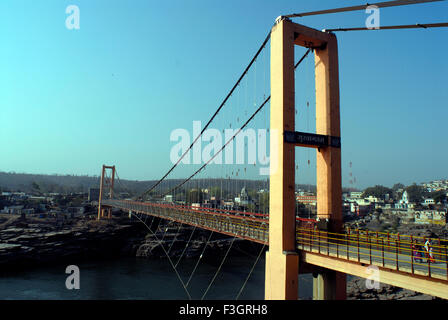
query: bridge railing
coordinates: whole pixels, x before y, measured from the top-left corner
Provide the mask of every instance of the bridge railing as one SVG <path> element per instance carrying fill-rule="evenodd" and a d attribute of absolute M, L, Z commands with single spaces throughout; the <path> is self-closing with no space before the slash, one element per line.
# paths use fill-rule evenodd
<path fill-rule="evenodd" d="M 380 266 L 386 268 L 448 280 L 448 240 L 436 239 L 429 239 L 432 243 L 424 249 L 428 238 L 356 229 L 347 229 L 342 233 L 335 233 L 318 230 L 316 225 L 317 221 L 312 219 L 296 218 L 297 249 L 309 251 L 357 262 Z M 261 214 L 216 208 L 201 207 L 161 203 L 147 203 L 124 200 L 105 200 L 103 204 L 129 211 L 137 212 L 192 225 L 268 245 L 269 229 L 269 216 Z"/>
<path fill-rule="evenodd" d="M 297 245 L 299 249 L 336 257 L 338 258 L 366 263 L 400 271 L 409 272 L 413 274 L 418 274 L 448 280 L 448 244 L 445 240 L 435 239 L 431 239 L 431 244 L 427 246 L 428 250 L 424 247 L 427 238 L 388 233 L 374 232 L 367 230 L 351 229 L 347 229 L 345 233 L 335 233 L 318 230 L 315 228 L 300 226 L 297 227 Z"/>
<path fill-rule="evenodd" d="M 268 244 L 268 217 L 264 215 L 239 211 L 228 211 L 222 209 L 160 203 L 145 203 L 126 200 L 108 200 L 104 204 L 127 210 L 144 214 L 148 214 L 162 218 L 192 225 L 226 234 L 231 235 L 265 244 Z"/>

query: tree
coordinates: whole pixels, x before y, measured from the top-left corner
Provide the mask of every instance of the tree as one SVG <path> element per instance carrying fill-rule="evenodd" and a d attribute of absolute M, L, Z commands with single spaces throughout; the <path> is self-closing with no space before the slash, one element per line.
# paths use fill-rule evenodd
<path fill-rule="evenodd" d="M 221 188 L 217 186 L 214 186 L 210 188 L 209 193 L 211 197 L 216 197 L 217 199 L 221 199 L 221 193 L 224 197 L 224 193 L 223 195 Z"/>
<path fill-rule="evenodd" d="M 440 190 L 438 191 L 432 192 L 431 195 L 434 200 L 434 201 L 436 204 L 440 202 L 441 203 L 443 203 L 446 199 L 446 191 Z"/>
<path fill-rule="evenodd" d="M 249 189 L 248 188 L 247 193 L 250 199 L 254 200 L 258 198 L 258 195 L 257 190 L 253 189 Z"/>
<path fill-rule="evenodd" d="M 185 192 L 187 192 L 183 189 L 181 190 L 177 190 L 174 192 L 174 196 L 173 197 L 174 201 L 183 201 L 185 198 Z"/>
<path fill-rule="evenodd" d="M 269 192 L 264 192 L 259 194 L 260 197 L 259 202 L 260 200 L 259 207 L 260 212 L 266 213 L 269 212 Z"/>
<path fill-rule="evenodd" d="M 204 198 L 203 195 L 204 194 L 197 189 L 192 189 L 187 192 L 186 202 L 187 204 L 198 203 L 202 203 Z"/>
<path fill-rule="evenodd" d="M 36 191 L 40 191 L 40 187 L 34 180 L 31 185 L 32 185 L 32 189 Z"/>
<path fill-rule="evenodd" d="M 309 215 L 309 211 L 304 204 L 300 202 L 296 202 L 296 215 L 298 215 L 300 217 L 305 217 Z"/>
<path fill-rule="evenodd" d="M 393 185 L 392 189 L 395 193 L 396 192 L 400 189 L 404 189 L 405 187 L 406 186 L 401 183 L 397 183 Z"/>
<path fill-rule="evenodd" d="M 408 198 L 410 202 L 420 203 L 423 199 L 427 192 L 425 188 L 414 183 L 413 185 L 406 187 L 406 190 L 408 194 Z"/>
<path fill-rule="evenodd" d="M 384 199 L 386 194 L 392 195 L 392 189 L 386 187 L 381 185 L 375 185 L 377 186 L 366 188 L 362 196 L 365 197 L 371 196 L 379 198 Z"/>
<path fill-rule="evenodd" d="M 250 212 L 255 212 L 256 206 L 255 208 L 255 204 L 251 203 L 250 202 L 247 206 L 247 211 Z"/>
<path fill-rule="evenodd" d="M 66 206 L 69 202 L 69 199 L 67 197 L 60 195 L 58 195 L 54 197 L 54 202 L 60 207 Z"/>

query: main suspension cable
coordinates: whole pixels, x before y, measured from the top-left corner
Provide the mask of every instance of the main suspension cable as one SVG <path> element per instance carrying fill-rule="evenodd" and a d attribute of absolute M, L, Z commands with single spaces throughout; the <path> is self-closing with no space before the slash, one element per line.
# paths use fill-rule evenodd
<path fill-rule="evenodd" d="M 261 52 L 265 47 L 270 38 L 271 33 L 269 32 L 265 39 L 253 58 L 251 60 L 249 64 L 227 95 L 215 112 L 201 131 L 189 147 L 182 155 L 174 165 L 169 169 L 167 173 L 150 188 L 142 193 L 138 198 L 150 192 L 160 184 L 177 166 L 185 156 L 191 150 L 193 146 L 202 135 L 217 115 L 221 110 L 240 83 L 247 73 Z"/>
<path fill-rule="evenodd" d="M 413 29 L 417 28 L 422 29 L 433 28 L 444 27 L 448 27 L 448 23 L 444 22 L 443 23 L 439 23 L 419 24 L 419 23 L 412 25 L 401 25 L 385 26 L 381 26 L 373 28 L 361 27 L 342 28 L 330 29 L 325 29 L 322 31 L 327 32 L 352 31 L 360 31 L 381 30 L 388 30 L 409 29 Z"/>
<path fill-rule="evenodd" d="M 367 9 L 370 6 L 375 6 L 379 8 L 391 7 L 409 5 L 420 4 L 433 2 L 446 1 L 444 0 L 397 0 L 393 1 L 389 1 L 369 4 L 354 6 L 323 10 L 308 12 L 291 14 L 287 15 L 283 15 L 282 17 L 289 18 L 317 15 L 336 13 L 363 10 Z"/>
<path fill-rule="evenodd" d="M 208 164 L 212 162 L 214 158 L 220 154 L 227 146 L 253 119 L 256 115 L 269 101 L 271 97 L 272 96 L 268 96 L 266 99 L 259 107 L 243 125 L 243 126 L 239 128 L 227 142 L 203 165 L 189 177 L 185 180 L 170 190 L 169 190 L 167 194 L 169 194 L 176 190 L 192 179 L 192 178 L 208 165 Z M 312 50 L 310 47 L 296 64 L 294 67 L 295 70 L 305 58 Z"/>

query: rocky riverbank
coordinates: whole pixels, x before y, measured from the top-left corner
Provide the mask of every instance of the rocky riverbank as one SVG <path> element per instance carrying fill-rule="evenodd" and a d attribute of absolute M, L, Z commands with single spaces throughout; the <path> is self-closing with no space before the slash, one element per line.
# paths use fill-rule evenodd
<path fill-rule="evenodd" d="M 438 300 L 439 298 L 432 296 L 420 293 L 413 291 L 400 288 L 381 283 L 379 289 L 367 289 L 365 282 L 367 280 L 358 277 L 354 277 L 347 281 L 347 300 Z"/>
<path fill-rule="evenodd" d="M 77 261 L 81 259 L 96 259 L 129 256 L 144 258 L 177 258 L 196 258 L 204 252 L 204 260 L 219 261 L 231 245 L 230 255 L 256 255 L 261 249 L 261 245 L 201 229 L 168 221 L 149 218 L 147 225 L 151 220 L 151 232 L 142 222 L 135 218 L 129 219 L 127 215 L 123 217 L 116 217 L 99 221 L 82 218 L 73 218 L 62 221 L 54 219 L 46 219 L 2 215 L 0 219 L 0 268 L 27 268 L 36 265 Z"/>
<path fill-rule="evenodd" d="M 263 247 L 259 244 L 227 236 L 202 229 L 163 220 L 149 218 L 146 226 L 137 219 L 115 217 L 110 220 L 106 219 L 99 221 L 80 218 L 58 221 L 50 219 L 28 218 L 24 219 L 18 216 L 8 216 L 2 215 L 0 219 L 0 268 L 27 268 L 37 265 L 66 262 L 75 263 L 81 259 L 88 259 L 109 258 L 125 256 L 156 259 L 167 258 L 196 258 L 203 254 L 203 259 L 213 263 L 219 263 L 232 244 L 229 256 L 243 255 L 256 257 Z M 433 300 L 435 297 L 383 284 L 380 285 L 380 289 L 367 289 L 364 278 L 351 277 L 347 282 L 347 299 L 352 300 Z M 425 229 L 415 228 L 408 231 L 417 233 Z M 444 230 L 435 230 L 439 235 Z"/>
<path fill-rule="evenodd" d="M 0 226 L 0 267 L 5 268 L 11 267 L 18 268 L 24 268 L 39 264 L 67 261 L 77 259 L 102 258 L 126 255 L 134 255 L 146 232 L 142 225 L 125 219 L 117 218 L 101 221 L 81 219 L 69 219 L 62 222 L 51 219 L 25 218 L 15 216 L 7 218 Z"/>
<path fill-rule="evenodd" d="M 349 227 L 354 229 L 358 228 L 363 229 L 367 229 L 370 231 L 389 232 L 415 236 L 420 237 L 435 238 L 448 239 L 448 226 L 429 224 L 419 224 L 408 222 L 404 223 L 400 217 L 390 214 L 385 214 L 379 215 L 369 214 L 360 218 L 345 222 L 345 227 Z"/>
<path fill-rule="evenodd" d="M 168 221 L 169 222 L 163 222 L 158 226 L 152 226 L 153 231 L 148 232 L 144 240 L 138 248 L 136 254 L 137 257 L 155 258 L 165 258 L 168 256 L 171 258 L 191 258 L 198 257 L 204 252 L 203 256 L 205 260 L 220 260 L 226 253 L 231 245 L 232 247 L 228 254 L 231 256 L 242 255 L 255 256 L 261 251 L 262 245 L 252 242 L 232 237 L 202 229 L 176 223 Z"/>

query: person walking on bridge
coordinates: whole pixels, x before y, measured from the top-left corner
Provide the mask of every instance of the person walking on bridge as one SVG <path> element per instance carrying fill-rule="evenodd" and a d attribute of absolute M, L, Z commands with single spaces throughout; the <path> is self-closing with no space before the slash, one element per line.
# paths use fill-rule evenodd
<path fill-rule="evenodd" d="M 429 253 L 429 247 L 430 241 L 431 240 L 427 239 L 424 245 L 424 247 L 426 251 L 426 253 Z"/>
<path fill-rule="evenodd" d="M 420 263 L 424 262 L 422 260 L 423 255 L 422 250 L 422 248 L 417 243 L 415 243 L 412 245 L 413 251 L 414 261 Z"/>
<path fill-rule="evenodd" d="M 430 245 L 429 250 L 429 257 L 430 263 L 435 263 L 435 260 L 433 254 L 433 249 Z"/>
<path fill-rule="evenodd" d="M 426 239 L 428 240 L 426 241 L 424 247 L 426 251 L 425 253 L 427 261 L 428 262 L 434 262 L 434 260 L 432 250 L 431 243 L 430 239 Z"/>

